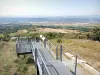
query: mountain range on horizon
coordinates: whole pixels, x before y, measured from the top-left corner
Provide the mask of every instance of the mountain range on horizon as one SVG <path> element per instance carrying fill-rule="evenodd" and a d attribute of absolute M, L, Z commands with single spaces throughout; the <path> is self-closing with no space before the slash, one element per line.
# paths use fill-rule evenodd
<path fill-rule="evenodd" d="M 0 23 L 24 23 L 29 22 L 27 23 L 32 22 L 65 22 L 70 23 L 74 22 L 83 23 L 91 22 L 96 23 L 100 23 L 100 16 L 98 15 L 93 15 L 91 16 L 64 16 L 66 17 L 61 16 L 49 17 L 33 17 L 35 18 L 31 17 L 0 17 Z"/>

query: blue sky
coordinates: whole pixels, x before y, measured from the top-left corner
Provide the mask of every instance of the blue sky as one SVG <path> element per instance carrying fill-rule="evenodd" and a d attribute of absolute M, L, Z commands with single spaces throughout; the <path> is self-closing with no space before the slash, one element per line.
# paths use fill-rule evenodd
<path fill-rule="evenodd" d="M 52 16 L 77 16 L 92 15 L 100 15 L 100 0 L 0 0 L 0 17 L 37 17 Z"/>

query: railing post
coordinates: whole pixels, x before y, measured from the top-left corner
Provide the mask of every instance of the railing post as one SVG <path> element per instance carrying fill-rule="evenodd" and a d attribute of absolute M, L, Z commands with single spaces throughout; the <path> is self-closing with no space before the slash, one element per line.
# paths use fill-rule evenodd
<path fill-rule="evenodd" d="M 35 48 L 35 62 L 37 65 L 37 48 Z"/>
<path fill-rule="evenodd" d="M 32 52 L 32 39 L 30 39 L 31 43 L 30 42 L 31 45 L 30 46 Z"/>
<path fill-rule="evenodd" d="M 60 45 L 60 59 L 62 62 L 62 45 Z"/>
<path fill-rule="evenodd" d="M 44 70 L 43 61 L 42 64 L 42 75 L 44 74 Z"/>
<path fill-rule="evenodd" d="M 19 54 L 17 53 L 18 58 L 19 58 Z"/>
<path fill-rule="evenodd" d="M 37 52 L 37 48 L 35 48 L 35 66 L 37 70 L 37 75 L 39 75 L 39 69 L 37 63 L 37 59 L 38 55 Z"/>
<path fill-rule="evenodd" d="M 16 44 L 16 52 L 18 48 L 17 47 L 17 41 Z"/>
<path fill-rule="evenodd" d="M 44 46 L 46 49 L 46 40 L 44 40 Z"/>
<path fill-rule="evenodd" d="M 56 51 L 56 60 L 58 60 L 58 46 L 57 44 Z"/>
<path fill-rule="evenodd" d="M 75 75 L 76 75 L 77 65 L 77 54 L 75 57 Z"/>
<path fill-rule="evenodd" d="M 39 73 L 39 69 L 37 65 L 36 69 L 37 67 L 37 75 L 41 75 Z"/>
<path fill-rule="evenodd" d="M 51 43 L 49 43 L 49 49 L 51 49 Z"/>

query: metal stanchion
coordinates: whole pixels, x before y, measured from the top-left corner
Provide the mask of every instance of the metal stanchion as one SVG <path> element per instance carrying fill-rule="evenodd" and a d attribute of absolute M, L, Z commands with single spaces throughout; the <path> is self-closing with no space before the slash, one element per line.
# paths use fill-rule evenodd
<path fill-rule="evenodd" d="M 76 75 L 77 65 L 77 56 L 76 54 L 75 65 L 75 75 Z"/>
<path fill-rule="evenodd" d="M 44 46 L 46 49 L 46 40 L 44 40 Z"/>
<path fill-rule="evenodd" d="M 58 45 L 56 48 L 56 60 L 58 60 Z"/>
<path fill-rule="evenodd" d="M 62 62 L 62 45 L 60 45 L 60 59 Z"/>
<path fill-rule="evenodd" d="M 35 48 L 35 62 L 37 65 L 37 48 Z"/>

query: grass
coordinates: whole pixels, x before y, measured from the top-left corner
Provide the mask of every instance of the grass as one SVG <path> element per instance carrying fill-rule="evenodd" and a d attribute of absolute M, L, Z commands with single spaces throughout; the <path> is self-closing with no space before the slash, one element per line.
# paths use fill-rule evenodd
<path fill-rule="evenodd" d="M 92 66 L 96 68 L 100 71 L 100 42 L 88 40 L 78 39 L 62 39 L 62 43 L 61 44 L 68 48 L 79 55 L 91 64 L 92 64 Z M 50 41 L 55 45 L 57 45 L 57 39 L 51 39 Z M 67 52 L 66 48 L 64 51 Z"/>
<path fill-rule="evenodd" d="M 0 42 L 0 75 L 36 75 L 36 71 L 34 65 L 35 64 L 31 62 L 32 60 L 31 59 L 31 55 L 27 55 L 24 59 L 22 55 L 20 58 L 17 57 L 15 47 L 15 45 L 16 47 L 15 42 L 9 41 L 11 42 L 2 42 L 4 41 Z"/>

